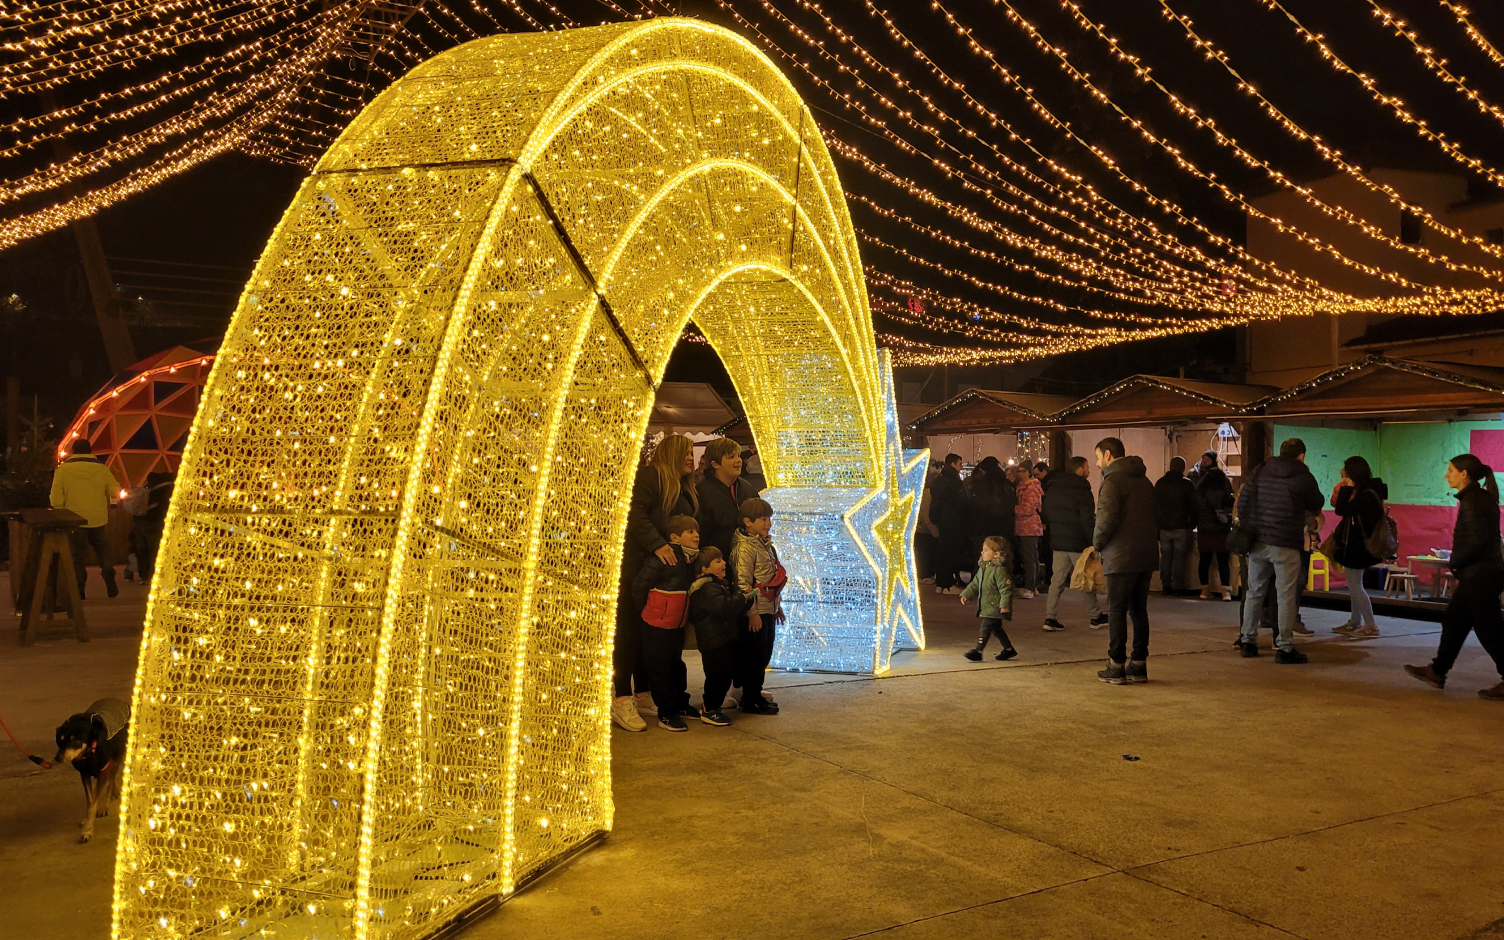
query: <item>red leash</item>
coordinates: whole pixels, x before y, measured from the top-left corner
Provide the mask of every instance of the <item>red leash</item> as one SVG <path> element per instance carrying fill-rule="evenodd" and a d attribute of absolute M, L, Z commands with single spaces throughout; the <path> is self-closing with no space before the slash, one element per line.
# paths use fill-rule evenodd
<path fill-rule="evenodd" d="M 0 718 L 0 728 L 4 728 L 5 731 L 15 745 L 27 758 L 27 759 L 45 769 L 50 769 L 52 766 L 51 762 L 47 761 L 42 758 L 32 754 L 23 747 L 11 731 L 2 718 Z"/>

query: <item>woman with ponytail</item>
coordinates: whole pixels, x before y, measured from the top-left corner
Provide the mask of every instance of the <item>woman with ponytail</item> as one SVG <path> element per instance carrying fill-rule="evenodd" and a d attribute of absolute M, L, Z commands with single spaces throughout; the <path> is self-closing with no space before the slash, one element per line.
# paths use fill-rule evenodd
<path fill-rule="evenodd" d="M 677 557 L 669 546 L 667 521 L 674 516 L 696 516 L 698 504 L 694 487 L 690 483 L 694 468 L 693 441 L 683 435 L 666 435 L 645 465 L 638 469 L 628 510 L 617 609 L 617 625 L 613 657 L 614 697 L 611 716 L 618 726 L 631 732 L 647 729 L 641 713 L 656 714 L 650 693 L 647 673 L 641 655 L 642 620 L 630 587 L 649 555 L 655 555 L 666 565 L 677 564 Z"/>
<path fill-rule="evenodd" d="M 1443 617 L 1440 646 L 1432 663 L 1424 666 L 1405 665 L 1406 673 L 1439 689 L 1444 687 L 1447 676 L 1471 630 L 1477 634 L 1480 643 L 1493 659 L 1502 681 L 1477 693 L 1485 699 L 1504 701 L 1504 620 L 1500 607 L 1500 595 L 1504 590 L 1504 551 L 1501 547 L 1499 489 L 1492 469 L 1472 454 L 1455 456 L 1446 469 L 1447 484 L 1457 491 L 1458 508 L 1450 564 L 1458 585 Z"/>

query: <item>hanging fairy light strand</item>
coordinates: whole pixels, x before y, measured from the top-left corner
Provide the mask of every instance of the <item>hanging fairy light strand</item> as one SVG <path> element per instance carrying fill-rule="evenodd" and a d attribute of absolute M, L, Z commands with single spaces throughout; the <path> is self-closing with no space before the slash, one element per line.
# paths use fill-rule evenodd
<path fill-rule="evenodd" d="M 1475 27 L 1470 18 L 1470 12 L 1462 5 L 1451 0 L 1439 0 L 1440 4 L 1453 13 L 1454 17 L 1463 28 L 1471 40 L 1497 65 L 1504 67 L 1504 55 Z"/>
<path fill-rule="evenodd" d="M 1467 84 L 1466 78 L 1449 69 L 1445 60 L 1437 57 L 1434 50 L 1421 42 L 1418 32 L 1404 20 L 1382 6 L 1375 0 L 1369 0 L 1375 17 L 1382 20 L 1398 36 L 1406 40 L 1412 47 L 1416 54 L 1436 76 L 1473 102 L 1480 111 L 1504 123 L 1504 110 L 1486 100 L 1471 86 Z"/>

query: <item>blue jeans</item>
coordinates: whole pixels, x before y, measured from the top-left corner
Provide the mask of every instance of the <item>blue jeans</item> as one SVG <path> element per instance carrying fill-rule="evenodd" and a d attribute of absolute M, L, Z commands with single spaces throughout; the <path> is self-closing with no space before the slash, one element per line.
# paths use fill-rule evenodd
<path fill-rule="evenodd" d="M 1160 558 L 1160 575 L 1162 592 L 1167 594 L 1174 591 L 1186 589 L 1185 570 L 1191 548 L 1195 537 L 1192 529 L 1160 529 L 1159 534 Z"/>
<path fill-rule="evenodd" d="M 1277 594 L 1278 626 L 1276 645 L 1281 650 L 1293 649 L 1292 631 L 1296 621 L 1299 596 L 1301 568 L 1300 550 L 1293 548 L 1273 546 L 1260 542 L 1255 544 L 1248 556 L 1247 592 L 1243 609 L 1242 640 L 1246 643 L 1257 643 L 1257 632 L 1262 611 L 1272 582 Z"/>

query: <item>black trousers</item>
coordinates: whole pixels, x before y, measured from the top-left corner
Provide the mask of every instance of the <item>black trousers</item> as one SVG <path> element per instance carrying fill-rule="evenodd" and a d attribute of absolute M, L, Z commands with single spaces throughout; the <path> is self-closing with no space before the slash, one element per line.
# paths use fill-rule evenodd
<path fill-rule="evenodd" d="M 654 703 L 661 715 L 686 707 L 690 701 L 687 691 L 687 671 L 682 659 L 684 643 L 684 628 L 666 629 L 644 624 L 642 628 L 641 643 L 643 664 L 648 674 L 649 685 Z"/>
<path fill-rule="evenodd" d="M 634 692 L 644 693 L 650 690 L 649 678 L 643 664 L 642 633 L 645 627 L 625 576 L 619 590 L 616 619 L 616 633 L 613 651 L 613 674 L 614 696 L 619 697 L 631 696 Z"/>
<path fill-rule="evenodd" d="M 1504 679 L 1504 618 L 1501 614 L 1499 594 L 1504 591 L 1504 573 L 1461 578 L 1443 616 L 1441 640 L 1432 665 L 1435 672 L 1445 676 L 1453 666 L 1470 630 L 1476 633 L 1480 643 L 1493 660 L 1500 675 Z"/>
<path fill-rule="evenodd" d="M 980 630 L 976 648 L 979 652 L 984 649 L 992 636 L 997 636 L 1004 650 L 1013 649 L 1011 642 L 1004 628 L 1003 620 L 996 618 L 982 618 L 980 622 Z"/>
<path fill-rule="evenodd" d="M 762 690 L 766 671 L 772 655 L 776 625 L 775 614 L 760 614 L 761 628 L 758 632 L 751 631 L 744 620 L 740 628 L 736 656 L 736 672 L 742 691 L 742 703 L 762 701 Z"/>
<path fill-rule="evenodd" d="M 1108 657 L 1112 662 L 1120 664 L 1126 662 L 1127 632 L 1128 621 L 1131 617 L 1133 627 L 1132 660 L 1143 661 L 1147 659 L 1149 640 L 1149 626 L 1147 606 L 1152 573 L 1144 573 L 1107 574 L 1109 645 Z"/>
<path fill-rule="evenodd" d="M 703 707 L 707 710 L 722 708 L 730 689 L 736 668 L 737 646 L 735 642 L 713 649 L 699 649 L 705 678 L 703 701 Z"/>
<path fill-rule="evenodd" d="M 1213 552 L 1201 551 L 1199 558 L 1199 578 L 1203 586 L 1209 588 L 1210 584 L 1209 577 L 1214 556 L 1217 564 L 1221 587 L 1230 591 L 1230 553 L 1226 551 Z"/>
<path fill-rule="evenodd" d="M 86 567 L 87 547 L 92 547 L 100 563 L 101 574 L 107 586 L 115 583 L 115 573 L 108 540 L 106 525 L 97 527 L 72 529 L 69 533 L 69 543 L 79 594 L 83 597 L 86 581 Z"/>
<path fill-rule="evenodd" d="M 959 584 L 958 572 L 965 567 L 968 542 L 964 530 L 941 527 L 937 542 L 935 581 L 935 587 L 946 588 Z"/>

